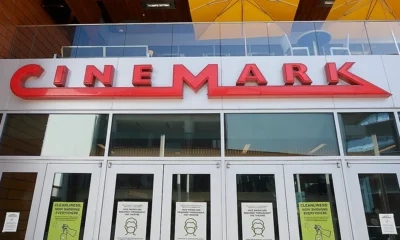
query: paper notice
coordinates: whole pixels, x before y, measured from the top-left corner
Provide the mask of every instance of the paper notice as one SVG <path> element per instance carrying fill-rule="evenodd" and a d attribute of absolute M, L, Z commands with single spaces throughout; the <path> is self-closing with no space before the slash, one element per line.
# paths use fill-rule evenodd
<path fill-rule="evenodd" d="M 379 217 L 381 226 L 382 234 L 386 234 L 397 235 L 397 231 L 394 219 L 394 214 L 379 214 Z"/>
<path fill-rule="evenodd" d="M 204 202 L 176 202 L 175 229 L 175 240 L 206 240 L 207 232 L 207 204 Z"/>
<path fill-rule="evenodd" d="M 16 232 L 17 230 L 20 213 L 18 212 L 7 212 L 6 215 L 6 217 L 2 232 Z"/>
<path fill-rule="evenodd" d="M 146 240 L 147 225 L 148 207 L 148 202 L 118 202 L 117 215 L 114 240 Z"/>
<path fill-rule="evenodd" d="M 273 203 L 241 203 L 242 221 L 242 230 L 243 240 L 275 240 L 273 213 Z"/>

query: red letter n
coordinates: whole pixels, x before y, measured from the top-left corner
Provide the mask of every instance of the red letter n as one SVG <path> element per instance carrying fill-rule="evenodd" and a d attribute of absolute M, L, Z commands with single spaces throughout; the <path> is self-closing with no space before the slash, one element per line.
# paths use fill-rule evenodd
<path fill-rule="evenodd" d="M 99 71 L 96 67 L 92 65 L 87 65 L 84 80 L 84 85 L 88 87 L 93 87 L 95 84 L 96 79 L 100 81 L 104 86 L 108 87 L 112 87 L 113 83 L 114 73 L 114 66 L 110 65 L 105 65 L 104 67 L 104 71 L 103 73 Z"/>
<path fill-rule="evenodd" d="M 294 83 L 294 78 L 297 78 L 299 82 L 303 85 L 310 85 L 312 84 L 312 80 L 310 78 L 307 74 L 307 69 L 306 65 L 299 63 L 292 63 L 290 64 L 284 64 L 283 67 L 283 74 L 285 85 L 293 85 Z"/>

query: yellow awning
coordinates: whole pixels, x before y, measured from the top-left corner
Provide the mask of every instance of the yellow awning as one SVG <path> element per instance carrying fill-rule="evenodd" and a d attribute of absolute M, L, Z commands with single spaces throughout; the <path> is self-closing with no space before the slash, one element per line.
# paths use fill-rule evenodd
<path fill-rule="evenodd" d="M 224 0 L 189 0 L 190 10 L 193 22 L 236 22 L 259 21 L 291 21 L 294 19 L 298 6 L 299 0 Z"/>
<path fill-rule="evenodd" d="M 336 0 L 326 20 L 400 20 L 400 0 Z"/>

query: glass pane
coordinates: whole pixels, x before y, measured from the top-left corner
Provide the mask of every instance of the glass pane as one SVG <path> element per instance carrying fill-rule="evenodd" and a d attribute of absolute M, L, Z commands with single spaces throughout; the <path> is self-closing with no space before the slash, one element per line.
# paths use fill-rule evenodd
<path fill-rule="evenodd" d="M 275 183 L 275 179 L 274 175 L 261 174 L 238 174 L 236 177 L 237 195 L 238 233 L 239 240 L 254 238 L 255 239 L 259 239 L 259 237 L 265 237 L 265 239 L 272 239 L 279 240 L 278 218 L 277 211 L 277 204 Z M 274 224 L 274 229 L 271 229 L 271 224 Z M 250 215 L 250 213 L 254 213 L 254 215 Z"/>
<path fill-rule="evenodd" d="M 326 238 L 338 240 L 341 239 L 339 228 L 339 223 L 333 186 L 332 175 L 330 174 L 294 174 L 294 180 L 299 221 L 300 239 L 305 240 L 312 239 L 321 240 Z"/>
<path fill-rule="evenodd" d="M 400 231 L 400 226 L 398 225 L 400 222 L 400 208 L 398 203 L 400 202 L 400 191 L 398 179 L 396 174 L 359 174 L 359 180 L 363 201 L 364 209 L 368 230 L 370 240 L 380 239 L 391 240 L 399 240 L 400 236 L 396 235 L 383 235 L 381 230 L 380 223 L 379 214 L 389 213 L 394 215 L 395 223 L 397 223 L 397 231 Z"/>
<path fill-rule="evenodd" d="M 21 240 L 25 239 L 31 205 L 34 192 L 35 185 L 37 177 L 37 173 L 15 173 L 5 172 L 0 175 L 0 226 L 3 227 L 7 212 L 16 212 L 20 213 L 19 218 L 17 232 L 0 232 L 0 239 L 8 240 L 9 239 L 17 240 L 21 239 Z"/>
<path fill-rule="evenodd" d="M 334 119 L 332 114 L 306 114 L 226 114 L 225 119 L 226 151 L 226 156 L 303 156 L 314 155 L 321 156 L 334 155 L 339 155 Z"/>
<path fill-rule="evenodd" d="M 399 137 L 393 113 L 386 113 L 343 113 L 339 114 L 339 118 L 340 122 L 343 141 L 343 145 L 346 155 L 353 156 L 358 155 L 369 156 L 376 155 L 374 156 L 383 155 L 399 155 L 400 153 Z"/>
<path fill-rule="evenodd" d="M 108 119 L 108 115 L 91 115 L 77 114 L 73 115 L 61 114 L 8 114 L 0 144 L 0 155 L 48 156 L 104 156 L 106 137 Z"/>
<path fill-rule="evenodd" d="M 111 235 L 111 239 L 126 239 L 123 237 L 135 236 L 139 239 L 150 239 L 151 223 L 153 188 L 154 174 L 118 174 L 116 181 L 112 222 Z"/>
<path fill-rule="evenodd" d="M 52 191 L 47 218 L 44 239 L 53 240 L 56 236 L 62 239 L 68 239 L 68 237 L 75 237 L 74 239 L 82 240 L 83 239 L 86 216 L 89 193 L 90 188 L 91 174 L 87 173 L 56 173 L 54 177 Z"/>
<path fill-rule="evenodd" d="M 171 240 L 176 239 L 182 239 L 186 236 L 197 237 L 200 239 L 211 239 L 211 210 L 210 181 L 211 179 L 209 174 L 173 174 L 171 218 Z"/>
<path fill-rule="evenodd" d="M 220 156 L 220 116 L 216 114 L 188 115 L 180 115 L 114 115 L 112 129 L 110 145 L 110 155 L 113 156 L 212 156 Z"/>

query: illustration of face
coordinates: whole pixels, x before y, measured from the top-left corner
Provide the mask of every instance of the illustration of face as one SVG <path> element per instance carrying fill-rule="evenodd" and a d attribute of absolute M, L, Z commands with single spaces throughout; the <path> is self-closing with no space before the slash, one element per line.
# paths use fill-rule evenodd
<path fill-rule="evenodd" d="M 197 229 L 197 223 L 195 219 L 190 218 L 185 221 L 185 227 L 184 227 L 187 234 L 191 234 L 194 235 Z"/>
<path fill-rule="evenodd" d="M 128 234 L 134 234 L 137 228 L 137 220 L 133 218 L 128 218 L 126 221 L 125 225 L 125 229 Z"/>
<path fill-rule="evenodd" d="M 255 219 L 252 223 L 252 231 L 253 231 L 255 235 L 262 235 L 265 229 L 264 223 L 263 221 L 259 219 Z"/>

